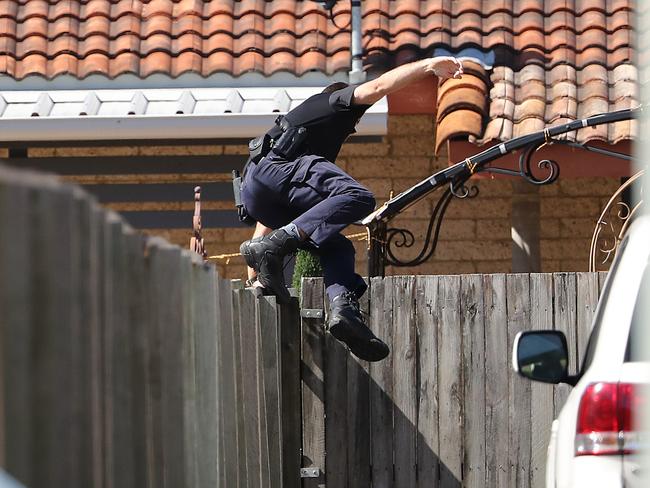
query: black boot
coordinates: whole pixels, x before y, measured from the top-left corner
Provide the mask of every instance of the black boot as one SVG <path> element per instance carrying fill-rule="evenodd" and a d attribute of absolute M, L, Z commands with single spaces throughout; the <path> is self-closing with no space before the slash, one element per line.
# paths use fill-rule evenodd
<path fill-rule="evenodd" d="M 337 339 L 345 343 L 353 354 L 363 360 L 370 361 L 380 361 L 389 355 L 389 348 L 385 343 L 375 336 L 364 322 L 359 307 L 358 300 L 353 292 L 345 292 L 332 299 L 328 324 L 329 332 Z"/>
<path fill-rule="evenodd" d="M 290 295 L 285 285 L 283 273 L 283 261 L 285 256 L 294 252 L 300 243 L 299 239 L 289 234 L 284 229 L 278 229 L 265 236 L 252 239 L 241 244 L 240 251 L 244 257 L 247 264 L 257 272 L 257 278 L 264 288 L 271 290 L 276 296 L 279 303 L 287 304 L 290 300 Z"/>

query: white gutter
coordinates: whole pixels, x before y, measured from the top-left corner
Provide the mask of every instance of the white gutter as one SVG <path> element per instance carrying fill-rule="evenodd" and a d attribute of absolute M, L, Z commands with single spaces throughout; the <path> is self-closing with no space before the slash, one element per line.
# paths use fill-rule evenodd
<path fill-rule="evenodd" d="M 264 133 L 272 126 L 278 113 L 267 114 L 180 115 L 168 116 L 134 116 L 111 117 L 107 116 L 69 117 L 41 117 L 10 119 L 0 118 L 0 142 L 24 141 L 82 141 L 115 140 L 210 139 L 233 138 L 252 138 Z M 387 133 L 387 112 L 365 113 L 357 128 L 356 136 L 381 136 Z"/>

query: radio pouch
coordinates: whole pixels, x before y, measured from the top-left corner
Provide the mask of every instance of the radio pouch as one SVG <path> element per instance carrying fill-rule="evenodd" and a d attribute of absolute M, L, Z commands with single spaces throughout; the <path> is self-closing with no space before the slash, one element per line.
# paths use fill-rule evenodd
<path fill-rule="evenodd" d="M 304 127 L 292 127 L 290 126 L 282 133 L 273 146 L 273 152 L 288 160 L 292 160 L 300 156 L 305 153 L 304 143 L 307 137 L 307 129 Z"/>

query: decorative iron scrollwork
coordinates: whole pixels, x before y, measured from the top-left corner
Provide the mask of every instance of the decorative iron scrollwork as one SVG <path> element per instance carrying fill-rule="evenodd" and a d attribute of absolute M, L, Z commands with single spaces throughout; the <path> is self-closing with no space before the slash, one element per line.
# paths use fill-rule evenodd
<path fill-rule="evenodd" d="M 534 185 L 546 185 L 556 181 L 560 173 L 560 167 L 556 161 L 544 158 L 536 162 L 536 168 L 533 172 L 533 156 L 547 144 L 560 144 L 623 159 L 630 159 L 630 156 L 606 149 L 577 143 L 566 139 L 560 139 L 561 135 L 585 128 L 634 118 L 644 108 L 638 107 L 601 114 L 551 127 L 492 146 L 447 168 L 441 170 L 389 200 L 362 221 L 368 228 L 370 235 L 368 252 L 369 276 L 383 276 L 386 264 L 396 266 L 416 266 L 429 259 L 435 251 L 444 215 L 452 198 L 471 198 L 479 194 L 476 186 L 467 187 L 466 182 L 473 175 L 480 172 L 502 174 L 522 178 Z M 387 223 L 409 206 L 417 202 L 432 192 L 445 188 L 431 215 L 425 236 L 424 246 L 413 259 L 399 258 L 396 251 L 412 248 L 415 244 L 416 238 L 412 231 L 402 228 L 387 228 Z M 522 151 L 519 157 L 518 170 L 491 166 L 492 162 L 513 151 Z M 627 215 L 628 222 L 636 208 L 624 210 L 623 215 Z M 599 246 L 606 252 L 615 252 L 611 246 Z M 596 240 L 601 231 L 595 233 Z M 545 175 L 540 175 L 540 169 Z"/>
<path fill-rule="evenodd" d="M 614 258 L 631 220 L 643 203 L 642 199 L 632 206 L 620 199 L 623 193 L 642 177 L 645 171 L 639 171 L 618 188 L 607 203 L 597 221 L 591 240 L 589 270 L 594 271 L 607 270 Z"/>
<path fill-rule="evenodd" d="M 452 198 L 466 199 L 476 197 L 480 191 L 476 185 L 466 186 L 468 177 L 455 182 L 451 182 L 441 195 L 436 204 L 430 217 L 425 235 L 425 239 L 422 248 L 414 258 L 408 259 L 399 258 L 396 254 L 396 250 L 408 249 L 414 246 L 416 240 L 412 231 L 404 228 L 389 228 L 385 230 L 384 246 L 385 254 L 384 259 L 386 264 L 400 267 L 411 266 L 416 266 L 428 260 L 433 254 L 437 246 L 441 227 L 445 213 Z"/>
<path fill-rule="evenodd" d="M 543 159 L 537 162 L 537 168 L 548 171 L 548 175 L 543 178 L 536 176 L 532 170 L 532 160 L 535 153 L 544 146 L 553 143 L 561 143 L 563 142 L 549 138 L 545 140 L 535 142 L 525 147 L 519 158 L 519 171 L 512 170 L 498 167 L 486 166 L 480 169 L 479 172 L 496 173 L 519 177 L 523 178 L 530 183 L 536 185 L 544 185 L 553 183 L 559 177 L 560 171 L 560 167 L 556 161 L 548 159 Z"/>

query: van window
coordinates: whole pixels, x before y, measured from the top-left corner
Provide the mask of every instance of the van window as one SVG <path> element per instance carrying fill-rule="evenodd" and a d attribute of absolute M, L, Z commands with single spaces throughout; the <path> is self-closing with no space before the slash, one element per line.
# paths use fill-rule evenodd
<path fill-rule="evenodd" d="M 645 333 L 648 334 L 648 322 L 650 319 L 650 303 L 643 298 L 648 297 L 648 292 L 650 289 L 650 267 L 647 262 L 637 295 L 627 345 L 625 358 L 625 362 L 629 362 L 650 361 L 650 352 L 643 346 L 647 342 L 639 335 L 644 332 L 643 327 L 645 322 Z"/>
<path fill-rule="evenodd" d="M 629 240 L 629 233 L 626 234 L 618 248 L 616 257 L 609 271 L 609 276 L 601 293 L 597 310 L 592 331 L 590 335 L 581 369 L 579 375 L 581 376 L 589 367 L 593 359 L 602 323 L 602 317 L 604 310 L 604 306 L 609 296 L 612 282 L 617 272 L 620 259 Z"/>

